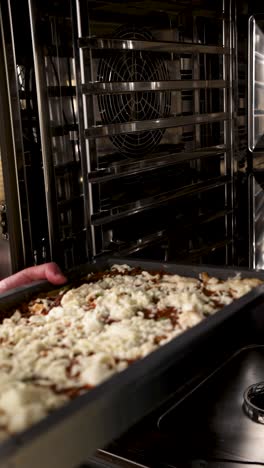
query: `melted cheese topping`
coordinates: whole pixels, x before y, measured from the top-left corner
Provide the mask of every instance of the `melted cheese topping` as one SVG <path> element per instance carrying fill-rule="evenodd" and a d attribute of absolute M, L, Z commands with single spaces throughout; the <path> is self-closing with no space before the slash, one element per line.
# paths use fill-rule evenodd
<path fill-rule="evenodd" d="M 133 361 L 145 356 L 187 329 L 197 324 L 204 318 L 240 297 L 259 284 L 259 280 L 243 280 L 236 277 L 223 282 L 205 275 L 201 279 L 185 278 L 177 275 L 153 274 L 143 271 L 136 272 L 126 265 L 115 265 L 112 271 L 96 280 L 96 275 L 89 275 L 88 282 L 77 288 L 70 289 L 63 295 L 59 305 L 54 306 L 50 300 L 36 300 L 29 307 L 30 314 L 24 315 L 18 310 L 0 325 L 0 437 L 22 430 L 42 418 L 54 409 L 80 393 L 100 383 L 114 374 L 123 370 Z"/>

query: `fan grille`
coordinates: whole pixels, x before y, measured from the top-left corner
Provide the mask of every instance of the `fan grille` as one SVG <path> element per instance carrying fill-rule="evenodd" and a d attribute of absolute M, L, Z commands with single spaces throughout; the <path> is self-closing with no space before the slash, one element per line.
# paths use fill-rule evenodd
<path fill-rule="evenodd" d="M 167 117 L 170 113 L 171 101 L 171 92 L 136 92 L 129 94 L 107 95 L 102 95 L 98 97 L 99 110 L 103 124 L 113 124 L 136 121 L 151 120 Z M 97 81 L 107 82 L 150 81 L 161 81 L 170 79 L 168 70 L 164 59 L 160 55 L 149 52 L 141 51 L 119 51 L 99 60 Z M 122 153 L 131 156 L 140 156 L 153 151 L 160 142 L 163 136 L 165 129 L 158 129 L 112 136 L 110 138 L 115 147 Z M 153 40 L 152 36 L 149 32 L 142 29 L 130 28 L 120 28 L 113 37 L 123 39 L 146 40 Z"/>

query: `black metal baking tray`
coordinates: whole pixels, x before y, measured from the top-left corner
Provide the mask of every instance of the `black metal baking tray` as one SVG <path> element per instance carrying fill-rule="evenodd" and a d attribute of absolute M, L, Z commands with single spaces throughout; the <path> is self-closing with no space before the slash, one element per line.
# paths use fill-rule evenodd
<path fill-rule="evenodd" d="M 180 385 L 182 376 L 179 370 L 181 364 L 194 356 L 199 356 L 199 350 L 208 346 L 214 346 L 214 335 L 216 331 L 224 337 L 228 324 L 233 321 L 241 322 L 250 310 L 264 301 L 264 286 L 260 286 L 214 315 L 186 332 L 140 361 L 133 364 L 126 370 L 54 412 L 46 418 L 20 434 L 11 437 L 0 445 L 0 467 L 9 466 L 23 468 L 37 467 L 72 468 L 84 463 L 88 456 L 94 452 L 96 448 L 101 447 L 120 435 L 159 405 L 163 401 L 175 390 L 175 385 Z M 116 258 L 86 266 L 78 271 L 80 275 L 93 271 L 103 270 L 115 263 L 125 263 L 151 270 L 163 270 L 183 275 L 197 277 L 200 272 L 204 271 L 223 279 L 240 273 L 242 277 L 258 277 L 264 279 L 264 273 L 235 269 L 222 269 L 205 266 L 187 266 Z M 0 308 L 7 305 L 11 307 L 41 291 L 49 289 L 47 283 L 17 289 L 12 294 L 5 294 L 0 297 Z"/>

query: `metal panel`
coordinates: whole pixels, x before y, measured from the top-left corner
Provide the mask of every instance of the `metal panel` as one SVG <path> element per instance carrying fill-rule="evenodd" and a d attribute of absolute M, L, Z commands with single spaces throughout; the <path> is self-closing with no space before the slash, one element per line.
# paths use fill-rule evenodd
<path fill-rule="evenodd" d="M 51 9 L 47 15 L 46 5 L 30 0 L 29 4 L 35 71 L 37 80 L 37 94 L 38 100 L 44 175 L 49 229 L 49 237 L 51 248 L 51 258 L 68 269 L 88 258 L 91 252 L 91 237 L 89 227 L 89 220 L 91 203 L 89 197 L 89 188 L 87 184 L 87 162 L 85 144 L 80 138 L 83 120 L 82 101 L 78 86 L 81 70 L 80 63 L 74 51 L 74 42 L 78 33 L 72 26 L 70 1 L 64 2 L 63 7 L 57 3 L 49 5 Z"/>
<path fill-rule="evenodd" d="M 262 442 L 264 431 L 260 410 L 259 419 L 254 417 L 258 411 L 250 410 L 254 415 L 248 415 L 243 407 L 243 395 L 250 385 L 262 382 L 264 376 L 263 369 L 264 349 L 262 345 L 250 345 L 238 350 L 226 360 L 222 361 L 220 366 L 213 370 L 203 382 L 186 395 L 158 420 L 159 429 L 168 436 L 172 433 L 178 444 L 178 451 L 167 461 L 169 466 L 178 466 L 177 460 L 189 459 L 187 463 L 180 466 L 196 465 L 199 459 L 205 461 L 214 460 L 213 465 L 218 464 L 221 459 L 221 465 L 228 466 L 254 466 L 264 465 L 264 451 Z M 192 414 L 192 425 L 189 420 L 186 425 L 186 414 Z"/>
<path fill-rule="evenodd" d="M 45 188 L 47 208 L 48 225 L 49 235 L 50 253 L 51 259 L 57 260 L 56 255 L 56 246 L 58 238 L 58 220 L 57 201 L 55 187 L 55 177 L 53 163 L 51 140 L 49 130 L 49 119 L 48 121 L 49 112 L 47 98 L 47 86 L 45 76 L 45 67 L 44 58 L 41 54 L 41 43 L 39 39 L 38 18 L 38 10 L 35 4 L 29 0 L 29 6 L 32 36 L 32 42 L 35 67 L 37 94 L 38 98 L 39 118 L 41 138 L 44 176 L 45 182 Z"/>
<path fill-rule="evenodd" d="M 230 55 L 226 55 L 223 60 L 223 78 L 229 81 L 231 85 L 229 89 L 224 89 L 224 110 L 233 118 L 224 122 L 225 136 L 224 134 L 225 144 L 231 149 L 225 155 L 225 171 L 231 178 L 231 184 L 225 188 L 226 205 L 234 208 L 234 126 L 233 115 L 234 111 L 233 98 L 235 82 L 233 74 L 234 74 L 234 65 Z M 235 6 L 233 3 L 223 0 L 223 6 L 227 16 L 227 20 L 223 22 L 223 43 L 224 47 L 230 50 L 230 54 L 233 49 L 234 51 L 234 31 L 235 23 L 234 25 L 235 14 L 234 10 Z M 234 264 L 234 218 L 226 216 L 225 220 L 226 226 L 226 237 L 231 240 L 231 245 L 226 248 L 226 260 L 227 264 Z"/>
<path fill-rule="evenodd" d="M 9 7 L 5 1 L 1 5 L 0 29 L 1 31 L 0 43 L 0 106 L 2 114 L 0 121 L 0 150 L 2 162 L 6 202 L 6 212 L 9 236 L 5 243 L 2 243 L 2 252 L 4 253 L 3 264 L 5 268 L 1 275 L 7 276 L 11 271 L 15 272 L 25 265 L 25 250 L 22 221 L 21 207 L 19 195 L 18 178 L 18 165 L 23 157 L 23 148 L 21 126 L 18 104 L 18 97 L 14 45 L 11 27 L 11 21 Z M 5 244 L 8 240 L 9 245 Z"/>
<path fill-rule="evenodd" d="M 264 56 L 263 52 L 264 44 L 264 15 L 257 15 L 251 17 L 249 21 L 249 45 L 248 43 L 249 52 L 248 75 L 249 75 L 248 88 L 248 145 L 250 151 L 259 151 L 263 150 L 264 145 L 263 145 L 264 125 L 263 121 L 264 109 L 263 93 L 262 91 L 264 83 Z"/>
<path fill-rule="evenodd" d="M 72 24 L 73 48 L 75 68 L 76 84 L 76 90 L 78 106 L 78 116 L 79 136 L 81 155 L 80 153 L 82 168 L 82 172 L 84 180 L 83 188 L 84 196 L 84 227 L 86 231 L 87 253 L 87 257 L 91 259 L 94 254 L 95 250 L 94 229 L 91 225 L 91 215 L 93 208 L 93 195 L 87 180 L 87 176 L 90 168 L 89 159 L 86 152 L 90 150 L 89 142 L 84 139 L 84 127 L 87 116 L 86 102 L 82 94 L 81 89 L 82 76 L 85 72 L 82 60 L 82 56 L 79 52 L 77 45 L 78 38 L 82 31 L 83 24 L 77 21 L 77 13 L 73 0 L 71 6 Z"/>
<path fill-rule="evenodd" d="M 250 184 L 251 194 L 251 217 L 253 221 L 251 227 L 250 244 L 252 264 L 252 267 L 258 269 L 264 269 L 264 228 L 263 230 L 264 222 L 264 175 L 262 171 L 253 173 L 255 174 L 251 176 Z"/>

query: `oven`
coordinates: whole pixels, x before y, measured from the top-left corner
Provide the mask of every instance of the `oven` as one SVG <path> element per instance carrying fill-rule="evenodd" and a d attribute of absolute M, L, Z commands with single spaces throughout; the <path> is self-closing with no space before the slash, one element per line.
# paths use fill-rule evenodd
<path fill-rule="evenodd" d="M 1 229 L 0 250 L 2 262 L 0 273 L 1 278 L 26 266 L 54 260 L 66 271 L 74 271 L 84 265 L 125 259 L 140 264 L 147 259 L 163 265 L 169 262 L 191 269 L 206 264 L 230 271 L 243 271 L 244 267 L 263 270 L 263 112 L 264 54 L 263 49 L 264 9 L 255 2 L 228 0 L 147 0 L 143 1 L 93 0 L 1 0 L 0 101 L 4 118 L 0 123 L 0 219 Z M 262 300 L 258 298 L 249 305 L 239 323 L 237 317 L 212 335 L 209 329 L 195 356 L 195 347 L 177 369 L 178 378 L 170 374 L 171 384 L 159 393 L 158 379 L 153 384 L 156 396 L 142 414 L 135 409 L 136 418 L 131 417 L 131 424 L 113 428 L 113 440 L 102 439 L 102 448 L 93 456 L 88 455 L 82 467 L 134 467 L 163 468 L 264 463 L 264 453 L 239 448 L 253 423 L 247 415 L 234 410 L 234 425 L 226 431 L 225 424 L 230 413 L 224 411 L 233 397 L 246 391 L 252 374 L 254 382 L 262 380 L 263 326 L 261 315 Z M 195 444 L 193 417 L 197 421 L 203 414 L 209 422 L 201 434 L 210 440 L 211 451 L 200 442 Z M 256 423 L 251 440 L 253 448 L 260 437 L 263 425 Z M 231 388 L 233 363 L 240 376 Z M 224 415 L 220 425 L 217 410 L 218 401 Z M 217 404 L 209 409 L 209 394 Z M 227 388 L 222 398 L 217 388 Z M 46 436 L 43 447 L 49 448 L 49 440 Z M 240 433 L 239 444 L 234 434 L 236 430 Z M 115 415 L 109 410 L 109 419 Z"/>
<path fill-rule="evenodd" d="M 6 70 L 11 97 L 5 111 L 10 117 L 10 132 L 16 136 L 16 141 L 10 141 L 8 159 L 14 161 L 13 174 L 16 186 L 18 207 L 13 208 L 10 199 L 6 202 L 12 212 L 16 212 L 20 229 L 14 229 L 8 218 L 8 244 L 13 238 L 19 252 L 24 252 L 11 268 L 52 259 L 68 269 L 88 260 L 111 254 L 182 262 L 246 266 L 254 263 L 250 256 L 248 214 L 250 209 L 247 130 L 247 33 L 249 12 L 246 4 L 218 1 L 213 5 L 208 1 L 136 2 L 46 2 L 2 2 L 2 17 L 3 66 Z"/>

